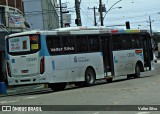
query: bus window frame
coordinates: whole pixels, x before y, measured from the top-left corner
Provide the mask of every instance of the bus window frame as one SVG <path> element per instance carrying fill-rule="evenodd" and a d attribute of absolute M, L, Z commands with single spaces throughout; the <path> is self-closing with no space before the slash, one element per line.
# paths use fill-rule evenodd
<path fill-rule="evenodd" d="M 15 56 L 24 55 L 36 53 L 41 50 L 41 35 L 39 34 L 28 34 L 26 35 L 19 35 L 18 37 L 28 36 L 33 35 L 37 35 L 39 39 L 38 45 L 39 43 L 39 49 L 38 49 L 34 51 L 31 49 L 29 50 L 31 51 L 17 52 L 9 52 L 9 39 L 17 37 L 15 36 L 7 38 L 6 38 L 7 52 L 9 55 Z M 30 42 L 31 42 L 31 41 L 30 40 Z M 31 45 L 30 46 L 31 48 Z"/>

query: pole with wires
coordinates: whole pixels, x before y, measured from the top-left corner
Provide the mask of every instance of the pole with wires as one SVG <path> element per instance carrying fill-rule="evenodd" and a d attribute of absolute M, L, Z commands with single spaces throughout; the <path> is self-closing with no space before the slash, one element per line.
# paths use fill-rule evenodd
<path fill-rule="evenodd" d="M 94 26 L 97 26 L 96 17 L 96 9 L 99 9 L 94 6 L 93 8 L 89 8 L 88 6 L 88 9 L 92 9 L 94 12 Z"/>
<path fill-rule="evenodd" d="M 152 34 L 152 26 L 151 17 L 149 15 L 149 20 L 150 30 L 151 36 Z"/>
<path fill-rule="evenodd" d="M 63 18 L 62 11 L 62 7 L 61 0 L 59 0 L 60 8 L 60 19 L 61 29 L 63 26 Z"/>
<path fill-rule="evenodd" d="M 75 5 L 76 15 L 77 19 L 76 17 L 75 22 L 77 25 L 78 26 L 82 26 L 81 20 L 80 9 L 80 4 L 81 0 L 79 3 L 79 0 L 75 0 Z"/>
<path fill-rule="evenodd" d="M 103 26 L 103 18 L 102 5 L 102 0 L 99 0 L 99 8 L 100 14 L 101 26 Z"/>

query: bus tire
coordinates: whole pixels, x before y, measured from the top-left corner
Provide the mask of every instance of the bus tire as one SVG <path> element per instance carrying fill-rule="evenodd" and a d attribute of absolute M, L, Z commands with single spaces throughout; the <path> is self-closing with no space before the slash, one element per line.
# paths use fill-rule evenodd
<path fill-rule="evenodd" d="M 135 78 L 140 78 L 140 76 L 141 68 L 139 64 L 136 64 L 135 69 L 134 79 Z"/>
<path fill-rule="evenodd" d="M 51 83 L 53 84 L 49 84 L 49 86 L 53 91 L 57 91 L 64 90 L 66 86 L 66 83 Z"/>
<path fill-rule="evenodd" d="M 87 68 L 87 70 L 85 72 L 85 86 L 90 86 L 94 85 L 95 81 L 96 75 L 93 69 L 91 68 Z"/>

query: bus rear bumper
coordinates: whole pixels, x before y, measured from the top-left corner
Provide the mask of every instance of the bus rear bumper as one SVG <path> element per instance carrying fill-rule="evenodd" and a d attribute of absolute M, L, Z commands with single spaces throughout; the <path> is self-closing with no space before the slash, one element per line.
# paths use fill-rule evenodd
<path fill-rule="evenodd" d="M 44 83 L 48 83 L 47 79 L 43 78 L 39 78 L 42 76 L 35 76 L 33 77 L 24 77 L 26 78 L 22 77 L 24 78 L 19 78 L 9 77 L 8 80 L 8 84 L 11 85 L 19 85 L 32 84 L 38 84 L 42 83 L 40 84 Z"/>

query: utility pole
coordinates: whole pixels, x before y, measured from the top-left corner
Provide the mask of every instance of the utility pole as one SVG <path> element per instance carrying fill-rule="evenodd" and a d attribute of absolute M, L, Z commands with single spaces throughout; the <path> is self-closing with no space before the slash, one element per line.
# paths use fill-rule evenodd
<path fill-rule="evenodd" d="M 75 8 L 76 12 L 76 17 L 77 17 L 75 21 L 75 22 L 77 25 L 78 26 L 82 26 L 80 12 L 80 4 L 79 0 L 75 0 L 75 6 L 76 10 Z"/>
<path fill-rule="evenodd" d="M 94 26 L 97 26 L 96 17 L 96 9 L 99 9 L 94 6 L 93 8 L 89 8 L 88 6 L 88 9 L 90 9 L 94 10 Z"/>
<path fill-rule="evenodd" d="M 61 0 L 59 0 L 60 8 L 60 18 L 61 28 L 63 28 L 63 22 L 62 11 L 62 7 Z"/>
<path fill-rule="evenodd" d="M 103 26 L 103 18 L 102 5 L 102 0 L 99 0 L 99 8 L 100 14 L 101 26 Z"/>
<path fill-rule="evenodd" d="M 96 17 L 96 7 L 92 8 L 94 9 L 94 26 L 97 26 Z"/>
<path fill-rule="evenodd" d="M 150 30 L 151 36 L 152 34 L 152 26 L 151 17 L 149 15 L 149 20 Z"/>

